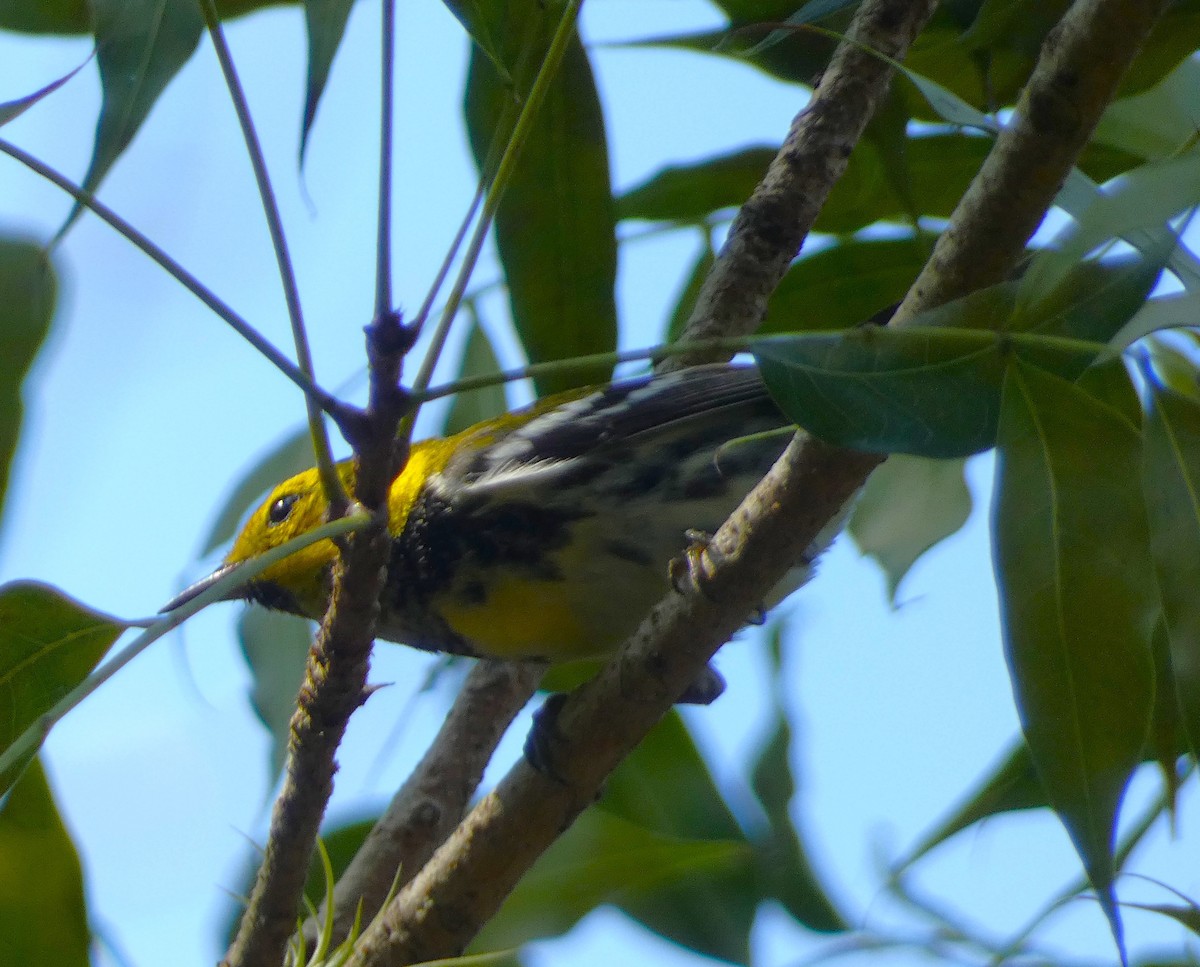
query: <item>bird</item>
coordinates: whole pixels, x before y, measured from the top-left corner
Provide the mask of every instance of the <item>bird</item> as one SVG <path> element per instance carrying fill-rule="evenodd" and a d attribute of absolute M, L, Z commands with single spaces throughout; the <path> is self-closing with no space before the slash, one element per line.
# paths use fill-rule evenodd
<path fill-rule="evenodd" d="M 714 532 L 783 451 L 796 427 L 777 407 L 754 365 L 716 364 L 623 379 L 601 387 L 560 394 L 449 436 L 417 442 L 388 492 L 390 548 L 387 576 L 380 598 L 376 637 L 425 650 L 490 659 L 533 660 L 555 663 L 604 657 L 614 651 L 672 586 L 672 563 L 702 536 Z M 278 484 L 245 522 L 221 568 L 181 593 L 164 611 L 179 607 L 234 567 L 324 523 L 329 508 L 316 469 L 307 470 Z M 329 602 L 337 547 L 324 539 L 278 562 L 227 595 L 319 621 Z M 814 560 L 837 530 L 831 528 L 770 595 L 771 604 L 807 580 Z M 352 493 L 356 465 L 352 458 L 336 465 L 343 483 Z"/>

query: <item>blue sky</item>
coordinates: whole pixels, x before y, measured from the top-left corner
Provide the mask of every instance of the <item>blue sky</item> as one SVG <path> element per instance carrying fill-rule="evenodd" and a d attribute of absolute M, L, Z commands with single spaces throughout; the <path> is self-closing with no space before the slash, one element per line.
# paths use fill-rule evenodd
<path fill-rule="evenodd" d="M 126 616 L 149 613 L 214 562 L 195 560 L 215 512 L 240 472 L 302 419 L 302 402 L 293 387 L 156 267 L 94 218 L 84 217 L 62 246 L 63 296 L 55 333 L 39 360 L 28 398 L 28 418 L 0 532 L 0 581 L 26 576 L 49 581 L 96 607 Z M 784 606 L 800 639 L 786 670 L 796 713 L 802 790 L 794 806 L 835 894 L 873 925 L 914 923 L 879 891 L 881 866 L 916 841 L 1004 750 L 1018 729 L 999 643 L 985 509 L 992 462 L 983 456 L 969 466 L 978 507 L 967 528 L 917 567 L 901 587 L 899 609 L 888 608 L 882 576 L 843 538 L 827 556 L 815 582 Z M 219 954 L 215 930 L 250 843 L 262 840 L 269 797 L 266 739 L 246 704 L 248 678 L 231 633 L 237 609 L 229 604 L 209 611 L 140 658 L 59 726 L 47 744 L 50 775 L 83 856 L 95 922 L 135 964 L 209 965 Z M 229 36 L 262 135 L 290 238 L 321 382 L 334 387 L 362 366 L 361 327 L 371 314 L 376 65 L 374 5 L 359 4 L 319 114 L 304 175 L 294 166 L 305 68 L 302 20 L 296 8 L 261 12 L 230 27 Z M 105 183 L 100 197 L 162 245 L 279 345 L 291 344 L 274 262 L 233 116 L 210 47 L 204 42 Z M 689 53 L 602 47 L 594 50 L 618 188 L 635 184 L 661 166 L 744 144 L 778 140 L 802 102 L 800 92 L 731 62 Z M 475 181 L 458 115 L 466 46 L 460 27 L 440 3 L 399 4 L 396 290 L 402 306 L 415 309 L 471 196 Z M 967 833 L 933 857 L 918 884 L 999 936 L 1020 926 L 1078 867 L 1066 836 L 1049 815 L 1008 818 Z M 416 760 L 443 707 L 445 694 L 415 696 L 430 659 L 387 644 L 377 649 L 372 679 L 392 684 L 354 717 L 330 815 L 382 802 Z M 738 769 L 765 729 L 765 658 L 749 633 L 726 648 L 718 661 L 731 687 L 715 707 L 688 715 L 735 803 L 748 801 Z M 619 302 L 626 346 L 652 343 L 698 247 L 692 234 L 640 239 L 622 248 Z M 7 129 L 6 136 L 78 180 L 85 171 L 99 95 L 92 66 Z M 608 911 L 598 911 L 567 939 L 541 946 L 536 963 L 699 963 Z M 718 26 L 721 17 L 701 0 L 600 0 L 585 6 L 584 35 L 602 42 Z M 87 59 L 86 41 L 36 40 L 0 34 L 0 101 L 28 93 Z M 5 228 L 48 239 L 70 208 L 62 194 L 6 160 L 0 167 L 0 220 Z M 1194 782 L 1182 800 L 1179 841 L 1159 830 L 1136 866 L 1197 896 Z M 1107 929 L 1093 903 L 1079 900 L 1054 917 L 1041 937 L 1080 957 L 1111 958 Z M 783 966 L 813 948 L 812 939 L 768 909 L 755 930 L 757 962 Z M 1179 942 L 1180 932 L 1136 910 L 1127 915 L 1132 945 Z M 1130 813 L 1155 790 L 1149 775 L 1138 775 L 1130 794 Z M 500 750 L 505 762 L 517 754 L 524 721 Z M 482 284 L 498 275 L 489 254 L 475 277 Z M 485 300 L 493 318 L 503 318 L 504 299 Z M 1133 882 L 1127 894 L 1154 895 Z"/>

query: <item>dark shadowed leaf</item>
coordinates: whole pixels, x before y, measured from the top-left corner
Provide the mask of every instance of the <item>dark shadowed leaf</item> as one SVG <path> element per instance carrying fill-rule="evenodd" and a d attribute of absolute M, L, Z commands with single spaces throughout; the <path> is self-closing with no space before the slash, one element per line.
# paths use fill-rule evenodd
<path fill-rule="evenodd" d="M 253 684 L 250 699 L 256 715 L 271 737 L 268 784 L 273 785 L 286 760 L 290 722 L 300 687 L 304 680 L 307 656 L 312 640 L 312 624 L 305 619 L 255 606 L 248 606 L 242 611 L 237 628 L 241 650 L 250 670 Z"/>
<path fill-rule="evenodd" d="M 755 146 L 689 164 L 668 166 L 622 195 L 617 202 L 618 218 L 691 223 L 702 222 L 719 210 L 742 205 L 762 178 L 778 149 L 770 146 Z"/>
<path fill-rule="evenodd" d="M 232 491 L 223 503 L 199 555 L 207 556 L 234 536 L 237 526 L 250 509 L 276 484 L 312 466 L 314 461 L 310 436 L 306 427 L 296 431 L 282 441 L 252 466 L 234 486 Z"/>
<path fill-rule="evenodd" d="M 614 289 L 616 273 L 615 215 L 609 180 L 607 145 L 602 112 L 587 55 L 577 36 L 572 39 L 525 144 L 496 216 L 495 234 L 506 281 L 514 324 L 529 361 L 540 362 L 615 350 L 617 328 Z M 516 95 L 476 47 L 472 54 L 465 106 L 471 146 L 478 165 L 484 168 L 494 139 L 507 140 L 515 114 L 510 108 Z M 520 37 L 533 36 L 531 67 L 539 63 L 557 21 L 558 7 L 544 9 L 535 0 L 522 0 L 510 6 L 511 19 L 505 23 L 507 64 L 525 63 L 516 54 Z M 534 380 L 540 395 L 579 385 L 608 381 L 612 367 L 598 366 L 591 370 L 539 377 Z M 520 91 L 528 90 L 534 70 L 513 70 Z"/>
<path fill-rule="evenodd" d="M 0 751 L 7 750 L 20 735 L 88 676 L 126 626 L 109 616 L 93 611 L 49 586 L 33 582 L 14 582 L 0 586 L 0 709 Z M 28 761 L 24 760 L 0 774 L 0 796 L 11 787 Z"/>
<path fill-rule="evenodd" d="M 33 760 L 0 808 L 0 924 L 4 924 L 4 942 L 0 946 L 0 967 L 30 967 L 37 964 L 58 967 L 87 967 L 89 960 L 90 933 L 83 891 L 83 876 L 77 851 L 58 813 L 52 793 L 38 759 Z"/>
<path fill-rule="evenodd" d="M 1117 812 L 1129 777 L 1141 759 L 1152 712 L 1154 686 L 1150 642 L 1160 612 L 1140 483 L 1141 450 L 1138 435 L 1123 418 L 1070 383 L 1015 361 L 1005 381 L 999 436 L 993 525 L 995 563 L 1006 652 L 1023 730 L 1049 798 L 1067 828 L 1121 947 L 1121 924 L 1113 893 L 1113 847 Z"/>
<path fill-rule="evenodd" d="M 89 0 L 4 0 L 0 5 L 0 28 L 36 34 L 83 34 L 92 32 L 92 18 Z M 234 18 L 264 7 L 288 3 L 292 0 L 216 0 L 216 7 L 219 18 L 223 20 Z"/>
<path fill-rule="evenodd" d="M 775 688 L 773 698 L 773 720 L 767 739 L 757 754 L 752 771 L 753 789 L 767 817 L 768 827 L 764 835 L 753 837 L 761 894 L 778 901 L 792 917 L 809 929 L 825 933 L 846 931 L 850 927 L 830 898 L 827 888 L 820 880 L 811 862 L 800 831 L 792 819 L 790 808 L 797 789 L 791 762 L 793 736 L 781 689 Z M 773 666 L 772 682 L 784 682 L 781 655 L 781 641 L 785 630 L 781 622 L 773 628 L 770 652 Z"/>
<path fill-rule="evenodd" d="M 801 258 L 792 265 L 771 297 L 761 334 L 848 328 L 863 322 L 879 311 L 900 301 L 928 258 L 934 236 L 924 236 L 917 238 L 848 240 Z"/>
<path fill-rule="evenodd" d="M 854 507 L 847 529 L 862 554 L 875 558 L 887 578 L 889 598 L 894 605 L 899 583 L 918 558 L 935 545 L 961 528 L 970 515 L 972 500 L 964 478 L 964 460 L 939 460 L 895 454 L 873 472 Z"/>
<path fill-rule="evenodd" d="M 446 435 L 454 434 L 484 420 L 499 416 L 508 410 L 504 384 L 497 384 L 492 386 L 460 393 L 456 395 L 447 413 L 444 431 Z M 469 333 L 463 351 L 458 378 L 496 374 L 501 371 L 490 338 L 476 319 Z"/>
<path fill-rule="evenodd" d="M 1146 373 L 1151 402 L 1145 419 L 1143 481 L 1151 538 L 1151 545 L 1169 636 L 1172 669 L 1182 717 L 1181 723 L 1193 750 L 1200 750 L 1200 604 L 1196 592 L 1200 578 L 1200 400 L 1173 390 L 1152 373 Z"/>
<path fill-rule="evenodd" d="M 304 158 L 318 105 L 327 83 L 332 63 L 342 39 L 347 22 L 354 0 L 305 0 L 304 8 L 308 45 L 308 62 L 305 101 L 300 140 L 300 158 Z"/>
<path fill-rule="evenodd" d="M 728 895 L 734 897 L 736 882 L 752 861 L 750 847 L 740 840 L 685 840 L 650 831 L 602 809 L 588 809 L 538 861 L 471 945 L 474 951 L 512 948 L 534 939 L 556 936 L 571 928 L 580 918 L 606 902 L 636 908 L 669 885 L 733 877 Z M 697 924 L 696 929 L 718 931 L 725 921 L 720 924 Z M 746 962 L 740 955 L 733 962 Z"/>
<path fill-rule="evenodd" d="M 103 93 L 92 156 L 82 187 L 93 193 L 115 161 L 130 143 L 166 86 L 196 49 L 204 25 L 196 0 L 89 0 L 94 19 L 97 58 Z M 82 207 L 76 203 L 64 226 L 64 232 L 82 211 Z"/>
<path fill-rule="evenodd" d="M 489 60 L 503 83 L 512 84 L 504 41 L 505 37 L 505 5 L 488 0 L 443 0 L 444 4 L 466 29 L 473 42 Z"/>
<path fill-rule="evenodd" d="M 57 284 L 55 273 L 48 257 L 42 247 L 28 241 L 0 237 L 0 508 L 2 508 L 12 461 L 20 434 L 23 413 L 22 385 L 29 369 L 48 332 L 55 308 Z"/>
<path fill-rule="evenodd" d="M 667 325 L 667 342 L 674 342 L 681 336 L 694 308 L 702 286 L 715 261 L 715 255 L 708 241 L 706 232 L 704 246 L 681 290 Z"/>

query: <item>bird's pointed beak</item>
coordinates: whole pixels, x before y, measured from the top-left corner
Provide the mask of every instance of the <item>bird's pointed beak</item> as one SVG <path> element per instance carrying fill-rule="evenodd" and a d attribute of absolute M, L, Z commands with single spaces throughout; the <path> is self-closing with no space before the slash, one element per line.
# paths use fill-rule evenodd
<path fill-rule="evenodd" d="M 214 572 L 194 583 L 161 608 L 159 613 L 164 614 L 174 611 L 195 598 L 215 584 L 219 580 L 237 569 L 238 563 L 226 563 L 217 568 Z M 236 585 L 218 600 L 234 600 L 245 596 L 244 586 Z"/>

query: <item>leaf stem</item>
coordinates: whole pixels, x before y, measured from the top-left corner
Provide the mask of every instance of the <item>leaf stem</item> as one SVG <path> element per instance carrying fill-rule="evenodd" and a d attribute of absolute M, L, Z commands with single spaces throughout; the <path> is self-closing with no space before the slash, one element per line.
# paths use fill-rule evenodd
<path fill-rule="evenodd" d="M 380 143 L 376 259 L 375 317 L 380 318 L 392 309 L 391 238 L 393 137 L 395 38 L 395 11 L 394 0 L 381 0 L 381 90 L 380 113 Z"/>

